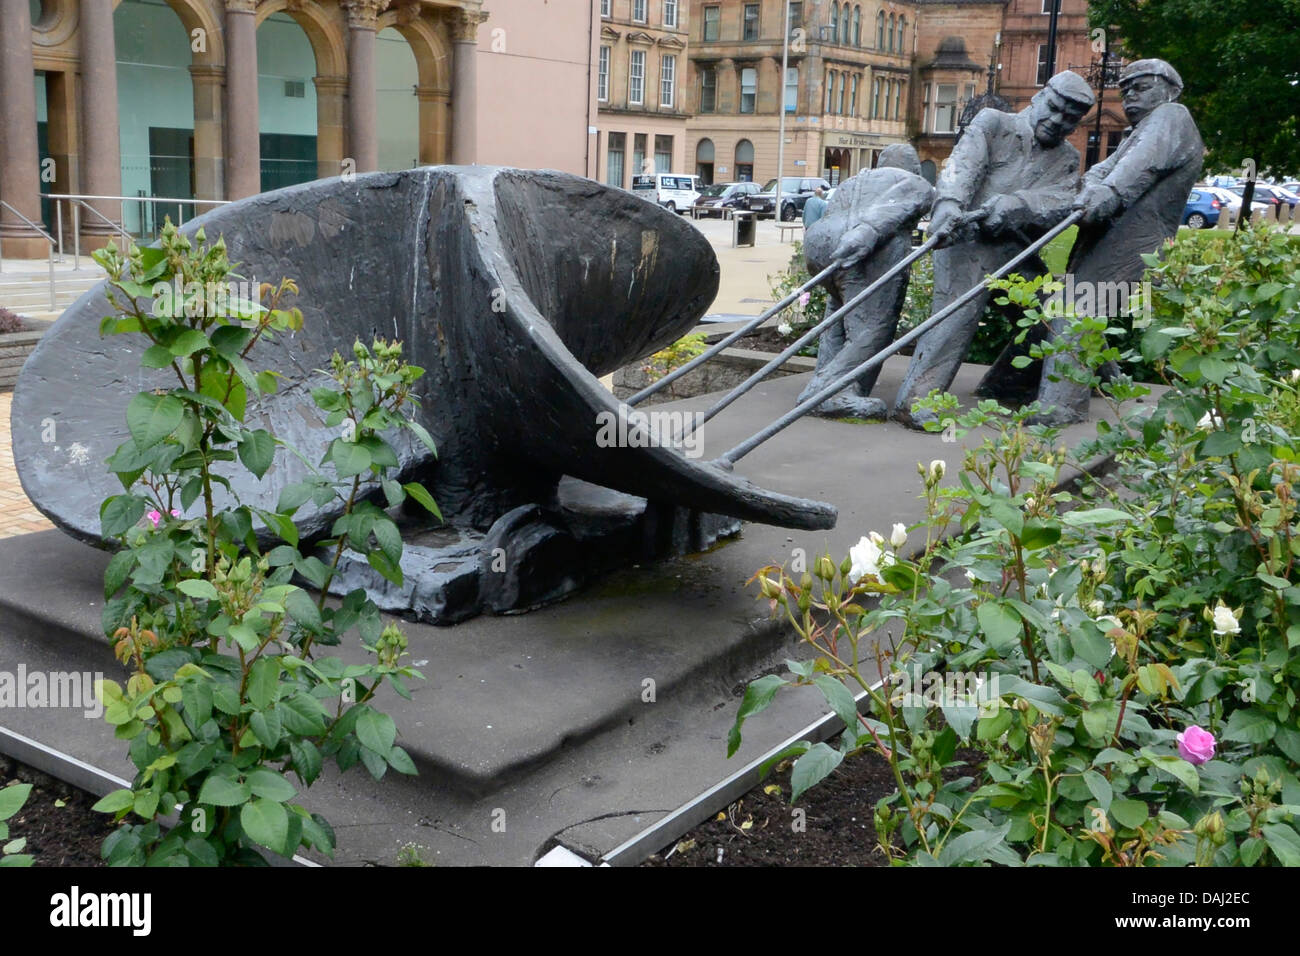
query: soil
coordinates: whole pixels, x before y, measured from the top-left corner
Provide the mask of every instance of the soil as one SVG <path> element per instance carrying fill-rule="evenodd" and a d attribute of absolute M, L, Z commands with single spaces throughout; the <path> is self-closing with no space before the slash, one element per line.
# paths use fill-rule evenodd
<path fill-rule="evenodd" d="M 111 816 L 90 810 L 98 798 L 73 786 L 0 754 L 0 788 L 16 783 L 31 783 L 33 788 L 23 808 L 8 820 L 10 839 L 26 838 L 27 842 L 22 852 L 34 856 L 34 866 L 104 866 L 100 851 L 102 842 L 112 830 Z"/>
<path fill-rule="evenodd" d="M 736 343 L 736 347 L 777 354 L 783 351 L 793 342 L 794 338 L 780 335 L 774 327 L 761 327 L 758 331 L 742 338 Z M 816 352 L 815 343 L 803 351 L 815 357 Z"/>

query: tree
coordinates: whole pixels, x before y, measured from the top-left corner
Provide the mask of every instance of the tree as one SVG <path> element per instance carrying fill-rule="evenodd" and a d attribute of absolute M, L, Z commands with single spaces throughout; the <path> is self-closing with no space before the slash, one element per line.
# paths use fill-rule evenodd
<path fill-rule="evenodd" d="M 1169 61 L 1179 72 L 1185 85 L 1181 100 L 1194 115 L 1208 150 L 1205 167 L 1209 171 L 1239 170 L 1247 158 L 1254 160 L 1260 174 L 1287 175 L 1300 172 L 1300 59 L 1295 50 L 1300 31 L 1300 0 L 1094 0 L 1090 5 L 1090 23 L 1112 31 L 1112 48 L 1118 39 L 1127 60 L 1156 57 Z"/>

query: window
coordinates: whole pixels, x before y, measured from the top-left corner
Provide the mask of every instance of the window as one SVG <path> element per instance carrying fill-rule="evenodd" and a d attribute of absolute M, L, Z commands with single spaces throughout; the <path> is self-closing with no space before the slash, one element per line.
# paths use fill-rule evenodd
<path fill-rule="evenodd" d="M 1038 55 L 1036 85 L 1040 87 L 1045 86 L 1049 78 L 1048 51 L 1049 48 L 1047 44 L 1038 44 Z"/>
<path fill-rule="evenodd" d="M 880 114 L 880 100 L 881 80 L 874 77 L 872 89 L 872 100 L 870 112 L 870 118 L 873 119 L 879 118 Z"/>
<path fill-rule="evenodd" d="M 675 55 L 664 54 L 661 58 L 661 87 L 660 106 L 668 108 L 673 108 L 675 104 Z"/>
<path fill-rule="evenodd" d="M 720 7 L 716 5 L 703 7 L 703 41 L 717 41 L 719 37 L 720 15 Z"/>
<path fill-rule="evenodd" d="M 842 7 L 840 32 L 843 44 L 847 45 L 851 43 L 850 16 L 850 6 L 846 1 Z"/>
<path fill-rule="evenodd" d="M 607 18 L 611 16 L 611 6 L 612 0 L 601 0 L 600 11 L 600 16 Z"/>
<path fill-rule="evenodd" d="M 640 105 L 644 103 L 645 51 L 639 50 L 631 50 L 629 57 L 629 77 L 628 104 Z"/>
<path fill-rule="evenodd" d="M 626 134 L 619 132 L 610 132 L 608 136 L 608 151 L 606 184 L 617 187 L 622 187 L 624 180 L 624 154 Z"/>
<path fill-rule="evenodd" d="M 797 104 L 799 71 L 797 67 L 788 67 L 786 72 L 784 92 L 784 110 L 788 113 L 797 112 Z"/>
<path fill-rule="evenodd" d="M 664 27 L 675 28 L 678 26 L 678 4 L 677 0 L 663 0 L 663 5 Z"/>
<path fill-rule="evenodd" d="M 755 113 L 757 77 L 757 71 L 753 68 L 743 68 L 741 73 L 740 113 Z"/>
<path fill-rule="evenodd" d="M 750 182 L 753 178 L 754 150 L 752 142 L 747 139 L 742 139 L 737 143 L 734 162 L 736 180 L 742 182 Z"/>
<path fill-rule="evenodd" d="M 845 104 L 846 90 L 848 74 L 841 71 L 839 80 L 838 103 L 837 113 L 843 115 L 845 111 Z"/>
<path fill-rule="evenodd" d="M 853 45 L 857 47 L 861 47 L 861 7 L 855 5 L 853 15 Z"/>
<path fill-rule="evenodd" d="M 829 71 L 827 75 L 825 87 L 826 91 L 824 113 L 829 114 L 832 112 L 835 78 L 835 71 Z"/>
<path fill-rule="evenodd" d="M 897 43 L 896 48 L 898 52 L 905 53 L 907 48 L 905 42 L 905 26 L 906 22 L 905 17 L 899 15 L 897 31 Z"/>
<path fill-rule="evenodd" d="M 792 30 L 800 27 L 802 23 L 803 4 L 800 0 L 796 0 L 788 4 L 789 10 L 789 22 Z"/>
<path fill-rule="evenodd" d="M 1043 15 L 1048 15 L 1052 12 L 1053 0 L 1042 0 L 1041 11 Z M 1059 12 L 1060 0 L 1055 0 L 1055 6 Z"/>
<path fill-rule="evenodd" d="M 697 143 L 696 158 L 696 173 L 704 184 L 712 184 L 715 153 L 714 143 L 709 138 L 704 138 Z"/>
<path fill-rule="evenodd" d="M 656 172 L 668 172 L 672 170 L 673 137 L 666 135 L 655 135 L 654 143 Z"/>
<path fill-rule="evenodd" d="M 923 83 L 923 99 L 921 119 L 922 123 L 922 128 L 929 128 L 931 120 L 930 113 L 930 90 L 931 84 Z"/>
<path fill-rule="evenodd" d="M 634 143 L 632 157 L 632 164 L 631 168 L 633 176 L 638 176 L 646 174 L 645 164 L 647 136 L 643 133 L 634 134 Z"/>
<path fill-rule="evenodd" d="M 885 50 L 885 15 L 883 11 L 877 12 L 877 50 Z"/>
<path fill-rule="evenodd" d="M 759 36 L 759 21 L 760 5 L 756 3 L 746 3 L 743 9 L 743 31 L 742 36 L 744 40 L 757 40 Z"/>
<path fill-rule="evenodd" d="M 838 0 L 832 3 L 830 21 L 830 25 L 831 43 L 839 43 L 839 5 Z"/>
<path fill-rule="evenodd" d="M 636 22 L 646 22 L 648 18 L 648 13 L 647 8 L 648 4 L 648 0 L 632 0 L 632 19 Z"/>
<path fill-rule="evenodd" d="M 951 133 L 955 131 L 957 90 L 956 84 L 937 84 L 935 106 L 934 133 Z"/>
<path fill-rule="evenodd" d="M 887 49 L 890 53 L 894 51 L 895 25 L 895 15 L 891 14 L 888 19 L 888 31 L 886 39 L 887 43 Z"/>
<path fill-rule="evenodd" d="M 609 97 L 609 77 L 611 48 L 607 46 L 601 46 L 599 52 L 597 98 L 601 101 L 607 101 Z"/>
<path fill-rule="evenodd" d="M 858 75 L 854 74 L 851 80 L 850 105 L 849 114 L 857 116 L 858 92 L 858 86 L 859 80 Z"/>
<path fill-rule="evenodd" d="M 901 116 L 901 102 L 904 85 L 904 81 L 896 81 L 895 90 L 894 106 L 892 118 L 895 120 L 899 120 Z"/>
<path fill-rule="evenodd" d="M 701 85 L 699 109 L 701 113 L 712 113 L 716 111 L 716 98 L 717 80 L 716 71 L 712 68 L 706 68 L 701 71 Z"/>

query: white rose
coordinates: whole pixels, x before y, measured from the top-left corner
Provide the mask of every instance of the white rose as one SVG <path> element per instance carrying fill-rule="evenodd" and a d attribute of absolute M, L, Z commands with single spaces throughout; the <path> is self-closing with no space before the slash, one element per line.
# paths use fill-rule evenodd
<path fill-rule="evenodd" d="M 904 523 L 894 523 L 891 534 L 890 542 L 894 549 L 896 551 L 902 548 L 906 542 L 907 535 Z"/>
<path fill-rule="evenodd" d="M 1214 634 L 1219 635 L 1234 635 L 1240 633 L 1240 626 L 1238 618 L 1240 611 L 1235 612 L 1220 601 L 1213 610 Z"/>
<path fill-rule="evenodd" d="M 868 536 L 864 536 L 857 544 L 850 548 L 849 555 L 851 561 L 850 578 L 852 582 L 856 583 L 865 576 L 878 577 L 882 566 L 883 549 Z"/>

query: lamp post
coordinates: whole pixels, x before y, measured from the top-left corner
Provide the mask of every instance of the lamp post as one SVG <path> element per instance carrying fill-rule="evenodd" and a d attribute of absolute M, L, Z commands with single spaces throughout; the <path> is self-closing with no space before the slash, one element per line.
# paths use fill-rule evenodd
<path fill-rule="evenodd" d="M 784 10 L 782 66 L 779 87 L 780 93 L 778 99 L 779 106 L 778 165 L 774 210 L 774 221 L 781 222 L 781 207 L 784 164 L 785 114 L 786 114 L 785 95 L 787 80 L 790 25 L 790 1 L 786 0 Z"/>

